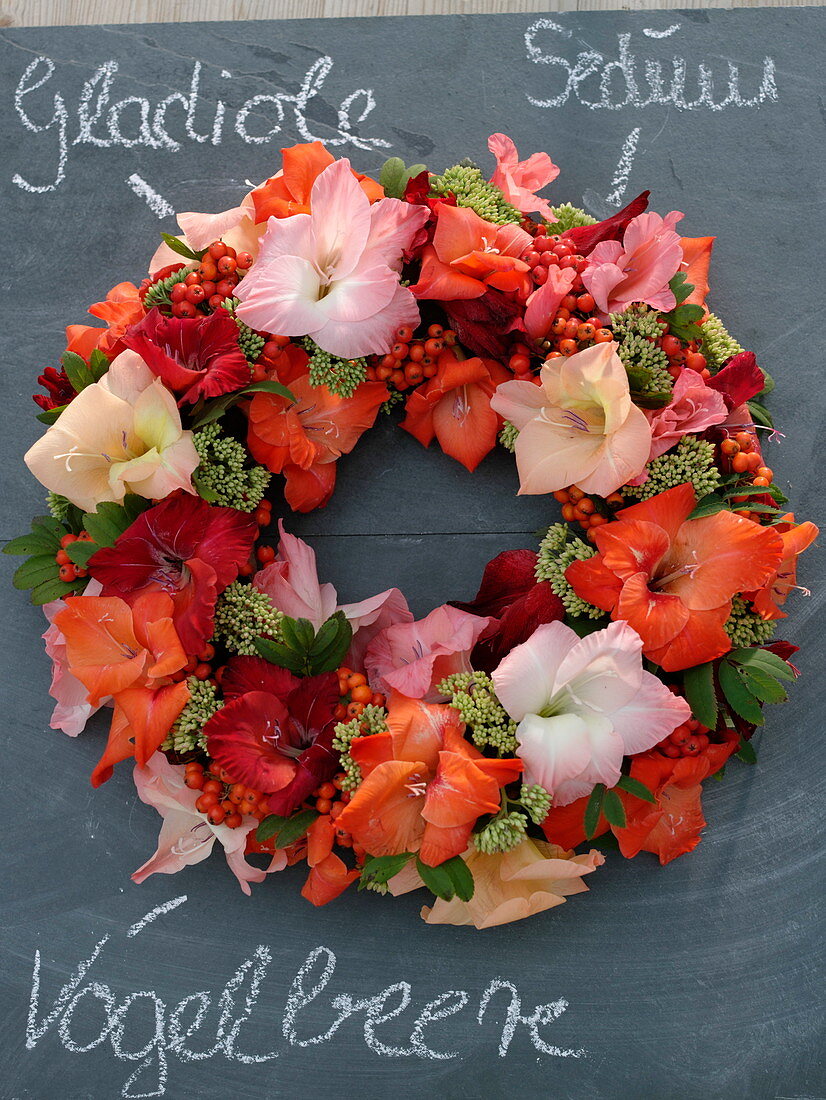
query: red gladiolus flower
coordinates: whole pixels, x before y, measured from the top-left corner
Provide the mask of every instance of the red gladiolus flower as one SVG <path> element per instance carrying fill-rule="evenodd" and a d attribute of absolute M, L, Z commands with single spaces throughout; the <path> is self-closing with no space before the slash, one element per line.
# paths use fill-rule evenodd
<path fill-rule="evenodd" d="M 743 404 L 761 392 L 765 384 L 765 376 L 757 365 L 754 352 L 742 352 L 732 357 L 723 369 L 706 381 L 706 386 L 721 393 L 729 410 Z"/>
<path fill-rule="evenodd" d="M 250 382 L 250 368 L 238 344 L 238 327 L 226 310 L 220 309 L 213 314 L 193 319 L 183 318 L 166 318 L 156 307 L 139 323 L 131 327 L 123 338 L 124 345 L 139 354 L 149 367 L 170 389 L 179 394 L 179 405 L 195 403 L 198 399 L 214 397 L 237 389 Z"/>
<path fill-rule="evenodd" d="M 407 415 L 401 426 L 427 447 L 436 436 L 442 449 L 472 471 L 494 446 L 502 418 L 491 408 L 490 399 L 497 385 L 511 377 L 507 370 L 494 360 L 477 358 L 460 360 L 449 350 L 439 356 L 437 374 L 424 385 L 413 392 L 408 399 L 406 407 Z"/>
<path fill-rule="evenodd" d="M 63 367 L 59 370 L 49 365 L 37 379 L 38 384 L 48 391 L 47 395 L 39 394 L 33 395 L 33 400 L 43 411 L 67 405 L 76 396 L 76 392 L 70 382 Z"/>
<path fill-rule="evenodd" d="M 338 679 L 334 672 L 301 679 L 259 658 L 240 657 L 230 660 L 222 685 L 228 702 L 205 725 L 209 755 L 239 782 L 272 795 L 269 805 L 273 813 L 288 816 L 321 784 L 334 776 L 340 762 L 332 747 L 336 719 L 335 710 L 339 702 Z"/>
<path fill-rule="evenodd" d="M 477 298 L 451 301 L 442 303 L 450 324 L 461 344 L 478 355 L 504 359 L 508 358 L 512 338 L 509 334 L 514 330 L 522 328 L 523 306 L 512 297 L 490 287 L 483 296 Z"/>
<path fill-rule="evenodd" d="M 611 240 L 621 240 L 628 225 L 633 218 L 646 211 L 650 192 L 645 190 L 624 208 L 607 219 L 588 226 L 574 227 L 563 234 L 564 239 L 575 247 L 578 253 L 587 256 L 599 242 Z"/>
<path fill-rule="evenodd" d="M 596 529 L 597 555 L 587 560 L 572 562 L 565 574 L 578 596 L 610 613 L 614 620 L 625 620 L 643 639 L 645 655 L 668 671 L 683 669 L 715 659 L 730 650 L 731 642 L 723 627 L 731 611 L 732 595 L 759 589 L 774 575 L 783 557 L 783 542 L 777 533 L 727 511 L 692 520 L 687 519 L 697 502 L 693 487 L 688 482 L 617 513 L 617 521 Z"/>
<path fill-rule="evenodd" d="M 548 622 L 562 620 L 565 614 L 564 606 L 547 581 L 537 582 L 535 575 L 537 554 L 529 550 L 504 551 L 486 565 L 479 590 L 475 599 L 469 602 L 451 601 L 451 605 L 472 614 L 493 617 L 494 621 L 483 631 L 471 655 L 471 666 L 481 671 L 489 672 L 496 668 L 510 650 L 530 637 L 538 626 Z"/>
<path fill-rule="evenodd" d="M 115 546 L 97 551 L 89 561 L 89 571 L 103 586 L 103 596 L 121 596 L 131 603 L 140 593 L 150 590 L 168 591 L 174 603 L 173 621 L 182 643 L 190 655 L 200 652 L 211 635 L 216 597 L 238 576 L 238 570 L 249 558 L 258 530 L 254 517 L 231 508 L 211 506 L 201 499 L 187 494 L 179 494 L 168 498 L 142 513 L 116 541 Z"/>

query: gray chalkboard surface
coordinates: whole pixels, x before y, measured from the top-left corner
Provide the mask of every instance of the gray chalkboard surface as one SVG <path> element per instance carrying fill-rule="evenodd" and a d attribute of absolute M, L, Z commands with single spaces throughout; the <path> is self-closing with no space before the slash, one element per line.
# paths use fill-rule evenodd
<path fill-rule="evenodd" d="M 102 740 L 99 725 L 74 742 L 49 729 L 48 666 L 39 643 L 42 615 L 3 582 L 3 838 L 0 1094 L 5 1098 L 232 1095 L 409 1097 L 794 1098 L 826 1096 L 822 1062 L 822 810 L 826 754 L 823 735 L 823 552 L 815 548 L 804 563 L 812 598 L 796 601 L 790 635 L 801 644 L 802 680 L 759 736 L 759 767 L 734 766 L 704 796 L 711 829 L 697 851 L 661 870 L 652 857 L 610 858 L 585 895 L 534 920 L 481 933 L 420 923 L 415 895 L 391 902 L 362 892 L 316 911 L 299 897 L 300 874 L 273 876 L 246 900 L 219 858 L 136 888 L 128 876 L 154 849 L 160 819 L 136 799 L 127 766 L 97 793 L 87 783 Z M 225 208 L 272 171 L 279 146 L 318 136 L 369 173 L 390 153 L 440 168 L 467 154 L 482 159 L 489 132 L 509 132 L 523 153 L 544 149 L 564 168 L 551 193 L 603 214 L 648 186 L 659 211 L 684 210 L 686 235 L 716 234 L 712 305 L 779 382 L 772 406 L 787 440 L 767 453 L 802 515 L 816 519 L 823 478 L 824 47 L 826 8 L 728 13 L 711 11 L 14 30 L 0 33 L 0 182 L 3 197 L 2 538 L 16 535 L 42 502 L 19 457 L 39 432 L 30 400 L 34 376 L 62 352 L 62 328 L 124 277 L 139 280 L 160 230 L 173 230 L 172 210 Z M 485 560 L 503 548 L 531 544 L 531 532 L 556 516 L 552 502 L 515 498 L 515 473 L 506 455 L 491 456 L 474 476 L 387 424 L 367 437 L 341 466 L 338 492 L 326 511 L 291 521 L 293 531 L 313 541 L 323 573 L 349 601 L 401 582 L 418 614 L 448 598 L 470 598 Z"/>

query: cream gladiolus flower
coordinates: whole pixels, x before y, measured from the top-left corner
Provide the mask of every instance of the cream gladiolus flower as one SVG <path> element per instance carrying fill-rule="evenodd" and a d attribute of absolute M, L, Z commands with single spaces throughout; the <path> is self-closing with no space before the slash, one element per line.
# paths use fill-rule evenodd
<path fill-rule="evenodd" d="M 93 511 L 104 501 L 119 502 L 128 491 L 149 498 L 162 498 L 178 488 L 194 493 L 190 476 L 200 462 L 190 431 L 184 431 L 174 397 L 135 352 L 125 351 L 113 361 L 107 374 L 100 381 L 81 390 L 58 420 L 27 452 L 24 459 L 32 474 L 48 489 L 62 495 L 85 511 Z"/>
<path fill-rule="evenodd" d="M 606 496 L 641 473 L 648 459 L 651 443 L 651 428 L 643 412 L 631 402 L 627 373 L 617 353 L 616 342 L 596 344 L 571 356 L 547 362 L 541 370 L 541 386 L 522 381 L 509 381 L 499 385 L 491 401 L 491 407 L 519 430 L 515 448 L 521 494 L 547 494 L 575 484 L 585 492 Z"/>

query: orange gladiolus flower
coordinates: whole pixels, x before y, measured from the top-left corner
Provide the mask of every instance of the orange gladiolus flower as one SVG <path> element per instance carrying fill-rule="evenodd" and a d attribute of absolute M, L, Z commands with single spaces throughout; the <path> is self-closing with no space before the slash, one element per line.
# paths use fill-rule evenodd
<path fill-rule="evenodd" d="M 248 410 L 248 446 L 254 458 L 273 472 L 283 473 L 286 479 L 285 496 L 293 511 L 306 512 L 327 503 L 335 485 L 335 462 L 342 455 L 351 451 L 362 434 L 373 425 L 380 406 L 389 397 L 385 383 L 367 382 L 360 385 L 351 397 L 345 398 L 333 394 L 325 387 L 313 387 L 306 372 L 286 382 L 296 399 L 294 404 L 279 395 L 261 392 L 254 395 Z"/>
<path fill-rule="evenodd" d="M 685 272 L 687 282 L 695 288 L 685 302 L 700 305 L 704 307 L 709 288 L 708 275 L 714 241 L 716 237 L 698 237 L 696 238 L 679 238 L 683 254 L 683 263 L 680 270 Z"/>
<path fill-rule="evenodd" d="M 90 703 L 97 705 L 110 696 L 115 706 L 107 747 L 91 776 L 93 785 L 98 786 L 112 776 L 114 764 L 133 755 L 140 765 L 144 765 L 163 740 L 189 698 L 186 682 L 175 683 L 169 678 L 188 661 L 172 622 L 173 602 L 165 592 L 148 592 L 139 596 L 131 607 L 119 597 L 71 597 L 54 621 L 65 637 L 68 664 L 71 672 L 87 689 Z"/>
<path fill-rule="evenodd" d="M 687 519 L 696 504 L 695 490 L 688 482 L 617 513 L 617 521 L 596 529 L 597 554 L 591 559 L 572 562 L 565 574 L 578 596 L 610 613 L 613 619 L 625 620 L 642 637 L 644 654 L 669 672 L 715 660 L 732 647 L 723 625 L 730 615 L 732 595 L 761 588 L 777 571 L 784 549 L 779 534 L 727 511 L 692 520 Z"/>
<path fill-rule="evenodd" d="M 763 619 L 772 620 L 786 617 L 786 613 L 780 609 L 790 592 L 796 587 L 797 557 L 812 544 L 819 534 L 818 526 L 809 521 L 797 524 L 793 513 L 787 513 L 773 528 L 780 536 L 783 546 L 782 559 L 777 569 L 760 590 L 750 595 L 753 608 Z"/>
<path fill-rule="evenodd" d="M 256 224 L 265 222 L 269 217 L 284 218 L 303 213 L 310 213 L 310 195 L 314 181 L 335 159 L 319 140 L 282 149 L 282 171 L 252 191 L 251 196 L 254 205 Z M 384 197 L 384 188 L 370 177 L 354 172 L 355 177 L 370 201 L 374 202 Z"/>
<path fill-rule="evenodd" d="M 450 351 L 444 351 L 438 359 L 438 373 L 423 386 L 415 390 L 407 400 L 406 417 L 401 426 L 427 447 L 436 436 L 443 451 L 461 462 L 469 471 L 473 471 L 494 446 L 502 419 L 491 407 L 491 398 L 497 386 L 511 377 L 510 373 L 496 360 L 476 358 L 460 360 Z"/>
<path fill-rule="evenodd" d="M 528 233 L 514 224 L 498 225 L 487 222 L 469 208 L 441 205 L 432 245 L 425 247 L 422 256 L 422 265 L 418 283 L 410 288 L 416 297 L 446 301 L 481 297 L 489 287 L 506 292 L 521 291 L 525 298 L 534 287 L 528 275 L 528 265 L 519 258 L 531 247 L 532 239 Z"/>
<path fill-rule="evenodd" d="M 119 341 L 129 327 L 143 319 L 145 311 L 136 286 L 130 282 L 123 282 L 118 284 L 109 291 L 106 300 L 89 306 L 88 313 L 103 320 L 109 325 L 107 329 L 84 325 L 71 325 L 66 327 L 67 350 L 75 353 L 87 360 L 96 347 L 113 359 Z"/>
<path fill-rule="evenodd" d="M 415 851 L 426 865 L 435 866 L 465 851 L 477 817 L 500 810 L 500 788 L 520 776 L 523 763 L 517 759 L 487 759 L 463 738 L 463 724 L 452 706 L 429 704 L 394 693 L 389 703 L 388 732 L 353 740 L 350 755 L 359 765 L 365 779 L 336 822 L 372 855 L 380 856 Z"/>

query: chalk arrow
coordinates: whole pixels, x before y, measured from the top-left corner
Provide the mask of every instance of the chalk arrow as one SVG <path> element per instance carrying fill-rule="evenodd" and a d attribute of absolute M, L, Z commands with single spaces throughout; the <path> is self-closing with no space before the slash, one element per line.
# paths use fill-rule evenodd
<path fill-rule="evenodd" d="M 144 199 L 157 218 L 162 218 L 174 216 L 174 208 L 138 174 L 133 173 L 125 181 L 135 194 Z"/>

